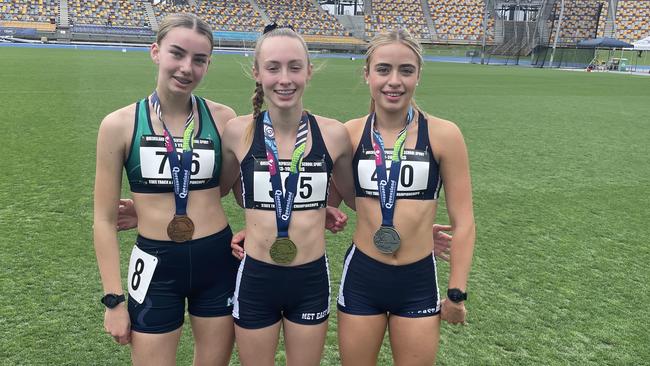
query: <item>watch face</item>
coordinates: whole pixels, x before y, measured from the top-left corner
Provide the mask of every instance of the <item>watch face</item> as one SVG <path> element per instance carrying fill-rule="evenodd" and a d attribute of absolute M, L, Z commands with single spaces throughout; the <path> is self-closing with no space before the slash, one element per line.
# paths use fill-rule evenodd
<path fill-rule="evenodd" d="M 120 297 L 114 294 L 106 294 L 101 300 L 102 303 L 107 307 L 112 309 L 113 308 L 117 306 L 121 301 Z"/>
<path fill-rule="evenodd" d="M 116 303 L 116 297 L 111 295 L 106 297 L 105 302 L 106 305 L 111 308 L 115 307 Z"/>
<path fill-rule="evenodd" d="M 466 293 L 464 293 L 458 289 L 449 289 L 447 295 L 449 299 L 453 302 L 460 302 L 466 300 L 467 296 Z"/>

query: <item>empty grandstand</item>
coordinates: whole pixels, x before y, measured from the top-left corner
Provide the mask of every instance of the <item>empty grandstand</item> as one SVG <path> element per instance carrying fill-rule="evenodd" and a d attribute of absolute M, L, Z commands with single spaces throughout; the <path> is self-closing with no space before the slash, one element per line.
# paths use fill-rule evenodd
<path fill-rule="evenodd" d="M 521 57 L 539 58 L 540 50 L 576 49 L 579 41 L 604 35 L 631 42 L 650 36 L 650 0 L 293 0 L 44 0 L 30 1 L 0 0 L 0 36 L 55 40 L 59 42 L 117 42 L 148 43 L 152 41 L 160 20 L 167 14 L 175 12 L 192 12 L 200 15 L 213 27 L 218 46 L 251 48 L 263 25 L 273 22 L 294 27 L 314 49 L 346 50 L 358 52 L 368 39 L 381 30 L 400 27 L 407 29 L 424 43 L 475 46 L 475 50 L 467 53 L 487 62 L 518 62 Z"/>

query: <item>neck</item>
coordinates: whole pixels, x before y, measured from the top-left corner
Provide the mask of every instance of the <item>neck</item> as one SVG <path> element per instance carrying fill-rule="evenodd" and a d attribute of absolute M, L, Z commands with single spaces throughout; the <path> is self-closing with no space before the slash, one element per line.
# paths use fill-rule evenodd
<path fill-rule="evenodd" d="M 290 133 L 296 131 L 302 114 L 302 104 L 294 108 L 288 109 L 269 108 L 268 112 L 270 116 L 273 126 L 275 133 Z"/>
<path fill-rule="evenodd" d="M 182 96 L 172 94 L 167 91 L 160 88 L 156 88 L 156 91 L 160 100 L 163 116 L 166 123 L 170 123 L 177 118 L 173 118 L 180 116 L 186 117 L 190 111 L 189 110 L 191 104 L 190 101 L 190 95 L 180 97 Z"/>
<path fill-rule="evenodd" d="M 406 120 L 408 112 L 408 106 L 406 109 L 394 111 L 388 111 L 380 109 L 375 109 L 375 121 L 374 121 L 376 129 L 391 130 L 401 130 L 405 126 L 407 122 Z"/>

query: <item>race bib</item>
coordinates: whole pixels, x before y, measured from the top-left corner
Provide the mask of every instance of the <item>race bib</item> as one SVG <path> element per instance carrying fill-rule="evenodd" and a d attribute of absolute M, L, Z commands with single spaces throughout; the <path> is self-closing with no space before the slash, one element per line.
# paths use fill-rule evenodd
<path fill-rule="evenodd" d="M 429 156 L 427 152 L 418 150 L 408 149 L 404 149 L 404 158 L 401 163 L 397 193 L 397 197 L 410 197 L 425 194 L 429 181 Z M 374 196 L 378 196 L 378 190 L 376 168 L 373 150 L 368 150 L 366 155 L 359 160 L 357 168 L 359 184 L 364 191 L 366 195 Z M 392 150 L 385 151 L 387 173 L 388 177 L 391 165 Z"/>
<path fill-rule="evenodd" d="M 141 137 L 140 152 L 141 173 L 143 180 L 147 185 L 172 186 L 171 174 L 163 136 L 158 136 L 146 135 Z M 190 186 L 198 184 L 204 184 L 213 177 L 215 162 L 214 141 L 207 139 L 194 139 L 194 143 L 192 155 Z M 182 151 L 182 139 L 178 138 L 174 138 L 175 145 L 179 158 Z"/>
<path fill-rule="evenodd" d="M 296 198 L 293 204 L 293 209 L 296 210 L 317 208 L 326 206 L 326 198 L 328 186 L 328 176 L 327 167 L 325 161 L 303 161 L 301 165 L 296 194 Z M 267 160 L 255 160 L 254 166 L 253 187 L 254 208 L 261 209 L 274 209 L 275 207 L 273 191 L 270 179 Z M 279 165 L 280 173 L 283 189 L 284 190 L 287 177 L 289 177 L 290 161 L 280 160 Z"/>
<path fill-rule="evenodd" d="M 149 254 L 143 251 L 136 245 L 135 245 L 132 251 L 129 264 L 128 277 L 128 288 L 129 296 L 139 303 L 143 302 L 155 270 L 158 260 L 155 256 Z"/>

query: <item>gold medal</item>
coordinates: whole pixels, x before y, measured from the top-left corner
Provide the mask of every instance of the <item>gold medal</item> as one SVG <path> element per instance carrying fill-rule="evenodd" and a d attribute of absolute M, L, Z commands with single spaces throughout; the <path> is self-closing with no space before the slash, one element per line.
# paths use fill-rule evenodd
<path fill-rule="evenodd" d="M 192 221 L 188 216 L 184 215 L 175 215 L 168 225 L 167 229 L 167 233 L 170 239 L 175 242 L 180 243 L 185 242 L 191 240 L 193 235 L 194 229 L 194 225 Z"/>
<path fill-rule="evenodd" d="M 279 264 L 283 264 L 285 265 L 291 263 L 295 259 L 297 252 L 297 248 L 295 244 L 288 238 L 284 237 L 285 238 L 277 238 L 273 244 L 270 249 L 270 255 L 273 261 Z"/>

